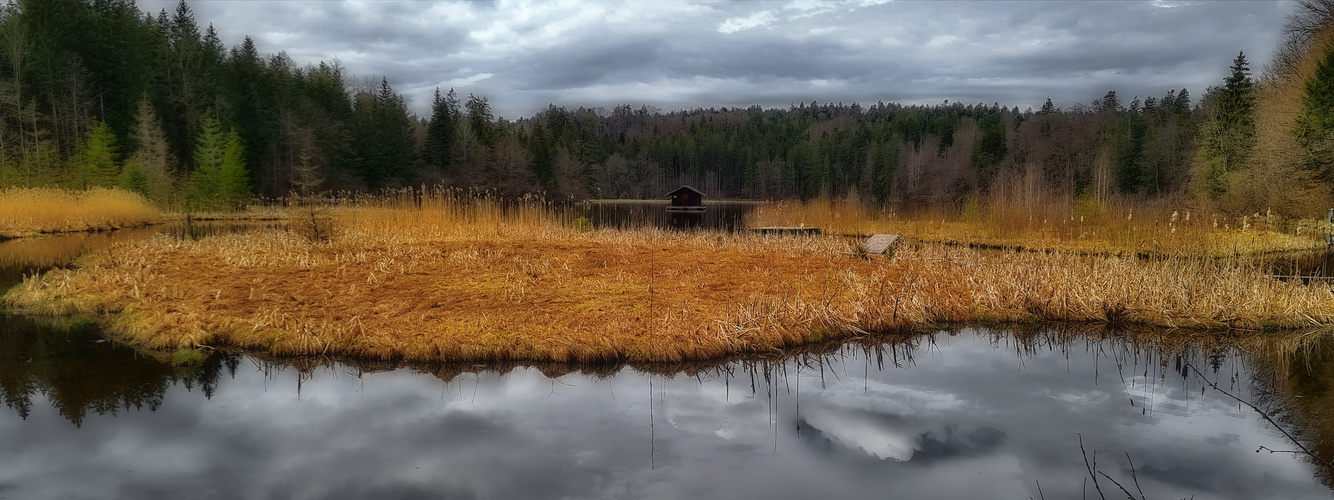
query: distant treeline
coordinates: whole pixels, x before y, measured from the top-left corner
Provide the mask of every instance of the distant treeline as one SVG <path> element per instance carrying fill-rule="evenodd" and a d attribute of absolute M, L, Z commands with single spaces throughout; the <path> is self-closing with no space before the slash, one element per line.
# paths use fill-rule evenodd
<path fill-rule="evenodd" d="M 864 201 L 908 207 L 954 205 L 969 201 L 1039 203 L 1086 198 L 1171 196 L 1227 210 L 1310 214 L 1334 201 L 1334 0 L 1301 1 L 1272 63 L 1254 78 L 1244 54 L 1237 55 L 1227 78 L 1194 100 L 1188 89 L 1170 89 L 1160 96 L 1124 97 L 1111 90 L 1093 102 L 1058 108 L 1050 100 L 1037 110 L 982 103 L 945 102 L 935 105 L 800 103 L 784 109 L 714 108 L 667 112 L 625 105 L 610 110 L 551 106 L 533 116 L 512 121 L 495 118 L 485 96 L 437 90 L 429 117 L 414 116 L 386 79 L 358 84 L 338 62 L 299 66 L 282 53 L 263 56 L 250 38 L 228 49 L 210 25 L 202 29 L 183 0 L 173 12 L 143 13 L 129 0 L 17 0 L 0 13 L 0 186 L 123 186 L 171 208 L 224 209 L 242 206 L 254 197 L 437 184 L 491 190 L 505 196 L 541 192 L 552 198 L 657 198 L 680 184 L 692 184 L 715 198 L 859 197 Z"/>

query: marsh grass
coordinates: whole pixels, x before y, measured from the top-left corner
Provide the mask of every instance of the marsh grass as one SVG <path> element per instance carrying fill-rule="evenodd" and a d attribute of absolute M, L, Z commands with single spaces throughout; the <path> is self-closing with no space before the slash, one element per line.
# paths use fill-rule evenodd
<path fill-rule="evenodd" d="M 1284 220 L 1271 212 L 1230 217 L 1168 198 L 1154 201 L 1114 199 L 1102 202 L 1087 199 L 1045 200 L 1024 203 L 994 200 L 985 206 L 973 199 L 958 210 L 922 210 L 910 213 L 871 208 L 855 199 L 771 203 L 758 208 L 746 220 L 749 226 L 815 226 L 830 234 L 865 236 L 876 233 L 893 233 L 924 242 L 1068 252 L 1153 256 L 1209 256 L 1252 255 L 1326 247 L 1323 236 L 1330 231 L 1329 225 L 1311 220 Z"/>
<path fill-rule="evenodd" d="M 906 243 L 891 258 L 850 256 L 845 239 L 642 229 L 629 231 L 577 228 L 561 206 L 536 199 L 505 201 L 448 190 L 405 190 L 394 196 L 353 200 L 325 208 L 335 230 L 327 240 L 311 239 L 291 230 L 274 229 L 185 240 L 163 236 L 119 245 L 81 258 L 78 269 L 59 269 L 27 280 L 4 296 L 6 304 L 42 314 L 84 313 L 100 317 L 114 335 L 143 348 L 171 350 L 201 346 L 231 346 L 278 355 L 315 355 L 432 362 L 476 360 L 620 363 L 666 363 L 778 352 L 786 348 L 890 332 L 913 332 L 960 324 L 1021 325 L 1056 323 L 1165 328 L 1183 334 L 1261 335 L 1272 329 L 1327 329 L 1334 324 L 1334 296 L 1329 285 L 1272 281 L 1263 265 L 1247 259 L 1174 256 L 1155 259 L 1074 253 L 1006 252 L 936 244 Z"/>
<path fill-rule="evenodd" d="M 48 188 L 0 188 L 0 238 L 10 238 L 42 233 L 74 232 L 111 229 L 151 224 L 161 221 L 161 214 L 140 195 L 123 190 L 96 188 L 82 191 Z"/>

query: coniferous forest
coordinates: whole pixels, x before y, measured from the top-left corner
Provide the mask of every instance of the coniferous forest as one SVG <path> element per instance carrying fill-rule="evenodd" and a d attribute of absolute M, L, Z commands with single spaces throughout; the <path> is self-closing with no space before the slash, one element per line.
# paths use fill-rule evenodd
<path fill-rule="evenodd" d="M 359 79 L 335 60 L 299 66 L 276 47 L 259 47 L 249 38 L 230 46 L 183 1 L 171 12 L 145 13 L 130 0 L 16 0 L 0 12 L 0 186 L 119 187 L 137 191 L 164 208 L 199 210 L 235 209 L 259 199 L 331 191 L 371 191 L 402 186 L 441 185 L 493 191 L 503 197 L 543 192 L 548 198 L 657 198 L 680 184 L 692 184 L 715 198 L 854 198 L 903 208 L 956 206 L 968 202 L 1023 202 L 1121 198 L 1182 200 L 1231 212 L 1324 213 L 1334 198 L 1334 0 L 1300 2 L 1272 59 L 1259 67 L 1239 52 L 1224 79 L 1205 89 L 1164 89 L 1159 96 L 1126 96 L 1108 89 L 1091 89 L 1088 103 L 1024 109 L 995 102 L 920 105 L 801 102 L 782 109 L 703 108 L 669 111 L 624 105 L 609 109 L 552 105 L 531 117 L 510 120 L 494 118 L 486 96 L 438 89 L 429 116 L 415 116 L 387 78 Z"/>

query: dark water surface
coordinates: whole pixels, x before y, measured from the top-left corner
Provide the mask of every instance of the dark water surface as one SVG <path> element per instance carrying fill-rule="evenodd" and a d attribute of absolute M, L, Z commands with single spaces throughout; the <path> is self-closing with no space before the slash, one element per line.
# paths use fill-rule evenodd
<path fill-rule="evenodd" d="M 1290 254 L 1277 256 L 1271 266 L 1271 273 L 1277 276 L 1292 279 L 1302 279 L 1307 282 L 1316 281 L 1326 281 L 1334 279 L 1334 249 L 1325 251 L 1303 252 L 1294 252 Z"/>
<path fill-rule="evenodd" d="M 587 218 L 594 227 L 627 229 L 650 227 L 685 229 L 697 228 L 712 229 L 734 232 L 745 228 L 745 218 L 748 213 L 764 202 L 740 201 L 729 201 L 705 202 L 705 211 L 695 213 L 675 213 L 667 211 L 668 204 L 665 200 L 660 202 L 648 201 L 627 202 L 605 201 L 592 201 L 580 207 L 580 215 Z"/>
<path fill-rule="evenodd" d="M 1044 333 L 1021 335 L 965 330 L 882 344 L 850 344 L 821 353 L 707 366 L 577 369 L 566 367 L 421 366 L 413 368 L 303 360 L 289 364 L 215 353 L 200 366 L 180 369 L 99 338 L 91 327 L 51 328 L 11 315 L 0 322 L 0 386 L 7 408 L 0 415 L 0 498 L 1027 498 L 1098 498 L 1080 448 L 1080 437 L 1108 498 L 1125 498 L 1102 472 L 1138 494 L 1134 477 L 1147 498 L 1330 498 L 1324 472 L 1298 454 L 1255 452 L 1259 449 L 1291 450 L 1295 447 L 1257 412 L 1206 386 L 1186 365 L 1198 366 L 1223 388 L 1268 410 L 1318 451 L 1328 450 L 1320 409 L 1330 409 L 1328 347 L 1318 347 L 1302 359 L 1260 359 L 1229 351 L 1163 350 L 1128 342 Z"/>
<path fill-rule="evenodd" d="M 161 226 L 144 227 L 105 232 L 77 233 L 16 239 L 0 241 L 0 295 L 22 280 L 23 276 L 55 267 L 66 266 L 79 256 L 92 251 L 104 250 L 117 242 L 143 238 L 159 232 Z"/>

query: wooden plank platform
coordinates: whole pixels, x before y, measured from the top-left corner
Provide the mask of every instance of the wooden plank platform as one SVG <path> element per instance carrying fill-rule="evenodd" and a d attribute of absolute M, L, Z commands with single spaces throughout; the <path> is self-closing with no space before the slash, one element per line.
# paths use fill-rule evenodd
<path fill-rule="evenodd" d="M 1290 281 L 1299 280 L 1304 284 L 1310 284 L 1314 282 L 1325 282 L 1334 281 L 1334 277 L 1326 276 L 1302 275 L 1271 275 L 1270 278 L 1281 281 Z"/>
<path fill-rule="evenodd" d="M 899 238 L 898 234 L 874 234 L 869 239 L 864 246 L 864 248 L 868 254 L 884 254 L 888 249 L 892 247 L 898 242 Z"/>
<path fill-rule="evenodd" d="M 769 227 L 755 227 L 747 228 L 751 231 L 766 235 L 772 234 L 779 235 L 821 235 L 820 228 L 810 227 L 783 227 L 771 226 Z"/>
<path fill-rule="evenodd" d="M 669 206 L 665 208 L 667 212 L 676 212 L 691 213 L 696 212 L 701 213 L 707 210 L 705 206 Z"/>

